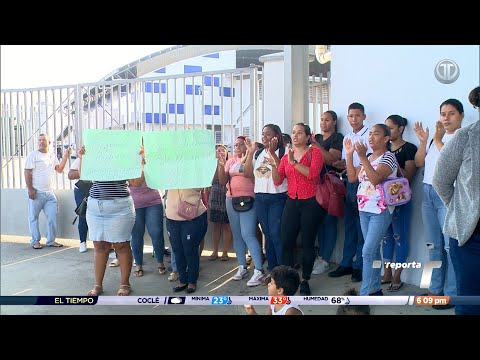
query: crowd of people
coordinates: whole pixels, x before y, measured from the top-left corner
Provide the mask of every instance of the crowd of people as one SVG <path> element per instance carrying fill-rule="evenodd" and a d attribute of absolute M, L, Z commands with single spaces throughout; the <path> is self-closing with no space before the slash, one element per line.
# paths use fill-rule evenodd
<path fill-rule="evenodd" d="M 80 253 L 86 251 L 87 234 L 94 243 L 95 284 L 88 295 L 100 295 L 103 291 L 103 280 L 109 253 L 113 245 L 120 265 L 121 283 L 117 295 L 129 295 L 133 259 L 136 266 L 133 276 L 143 276 L 143 252 L 145 227 L 151 236 L 159 274 L 165 274 L 163 226 L 164 211 L 174 270 L 169 277 L 178 282 L 173 291 L 196 292 L 203 239 L 211 222 L 213 251 L 209 260 L 219 259 L 220 242 L 223 238 L 221 260 L 227 261 L 232 240 L 239 269 L 231 279 L 238 281 L 250 276 L 246 286 L 268 285 L 269 295 L 311 294 L 309 281 L 312 275 L 326 273 L 330 267 L 330 259 L 337 240 L 337 224 L 340 219 L 327 213 L 316 200 L 317 185 L 326 172 L 335 172 L 345 183 L 344 218 L 345 234 L 342 260 L 336 269 L 327 274 L 331 277 L 350 275 L 352 282 L 361 282 L 359 295 L 383 295 L 381 284 L 389 284 L 386 291 L 395 292 L 402 288 L 401 267 L 394 271 L 385 264 L 394 261 L 404 263 L 408 257 L 411 202 L 396 207 L 386 202 L 382 183 L 404 175 L 411 183 L 419 168 L 424 167 L 421 207 L 429 261 L 441 261 L 441 267 L 433 271 L 428 295 L 480 295 L 479 281 L 474 280 L 479 272 L 480 218 L 480 150 L 479 121 L 463 129 L 464 105 L 456 99 L 447 99 L 439 105 L 439 117 L 432 138 L 421 122 L 414 123 L 414 131 L 419 141 L 418 147 L 402 138 L 409 120 L 396 113 L 370 127 L 364 124 L 367 117 L 364 106 L 356 102 L 349 105 L 347 117 L 351 130 L 344 136 L 337 131 L 337 114 L 330 110 L 321 115 L 321 134 L 314 134 L 306 123 L 296 123 L 291 131 L 291 137 L 274 124 L 266 124 L 262 130 L 262 144 L 244 136 L 236 137 L 231 155 L 226 145 L 217 144 L 215 150 L 218 164 L 209 189 L 169 189 L 164 202 L 158 190 L 149 188 L 144 177 L 119 181 L 93 181 L 86 195 L 79 182 L 74 192 L 77 205 L 88 194 L 87 218 L 79 220 Z M 43 134 L 39 136 L 39 148 L 28 156 L 25 166 L 31 245 L 35 249 L 41 249 L 38 216 L 42 209 L 48 217 L 47 246 L 63 246 L 55 241 L 56 217 L 56 200 L 51 181 L 53 171 L 62 172 L 69 156 L 68 149 L 59 164 L 55 154 L 48 152 L 49 138 Z M 88 149 L 82 147 L 69 173 L 69 179 L 79 179 L 81 175 L 81 157 Z M 293 306 L 269 308 L 270 314 L 303 314 L 299 307 Z M 456 314 L 478 314 L 480 306 L 456 306 Z M 469 100 L 475 108 L 480 108 L 480 87 L 470 91 Z M 264 245 L 256 239 L 258 223 L 264 237 Z M 253 264 L 253 274 L 248 269 L 247 250 Z M 383 273 L 374 263 L 379 260 L 384 263 Z M 435 305 L 434 309 L 446 309 L 453 305 Z M 246 313 L 257 314 L 252 307 L 245 307 Z M 298 257 L 301 268 L 300 272 L 294 269 Z M 191 213 L 186 213 L 185 204 L 189 204 Z M 142 167 L 144 163 L 144 153 L 141 147 Z"/>

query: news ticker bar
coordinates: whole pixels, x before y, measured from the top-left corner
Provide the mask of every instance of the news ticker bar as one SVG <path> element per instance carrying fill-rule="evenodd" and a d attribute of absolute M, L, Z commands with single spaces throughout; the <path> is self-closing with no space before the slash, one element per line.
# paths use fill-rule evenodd
<path fill-rule="evenodd" d="M 286 304 L 293 303 L 299 305 L 415 305 L 420 306 L 443 305 L 480 305 L 480 296 L 450 297 L 446 296 L 325 296 L 203 296 L 90 296 L 0 296 L 0 305 L 148 305 L 152 306 L 165 305 L 263 305 Z"/>

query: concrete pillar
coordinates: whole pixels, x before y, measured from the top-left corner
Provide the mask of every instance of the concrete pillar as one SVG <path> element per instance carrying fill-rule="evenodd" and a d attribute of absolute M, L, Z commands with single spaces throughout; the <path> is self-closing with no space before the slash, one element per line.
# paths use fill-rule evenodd
<path fill-rule="evenodd" d="M 282 131 L 290 134 L 295 123 L 302 122 L 308 123 L 309 111 L 308 113 L 309 89 L 308 85 L 309 75 L 309 45 L 284 45 L 284 83 L 285 87 L 284 110 L 284 123 L 281 127 Z"/>

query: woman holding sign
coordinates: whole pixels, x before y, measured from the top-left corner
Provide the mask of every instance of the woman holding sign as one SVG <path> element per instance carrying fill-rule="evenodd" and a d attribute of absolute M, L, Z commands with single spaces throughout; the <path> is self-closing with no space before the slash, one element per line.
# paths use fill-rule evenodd
<path fill-rule="evenodd" d="M 110 250 L 113 244 L 120 264 L 121 283 L 117 296 L 128 296 L 131 291 L 129 280 L 132 267 L 132 251 L 130 245 L 131 234 L 135 219 L 135 212 L 134 203 L 130 193 L 129 186 L 140 186 L 144 181 L 143 166 L 144 162 L 143 147 L 140 152 L 142 156 L 142 173 L 140 178 L 128 180 L 112 181 L 94 181 L 89 193 L 88 204 L 86 218 L 89 228 L 89 237 L 94 243 L 94 258 L 95 286 L 88 292 L 88 296 L 99 296 L 103 291 L 103 280 Z M 79 153 L 85 155 L 85 148 L 83 145 Z"/>

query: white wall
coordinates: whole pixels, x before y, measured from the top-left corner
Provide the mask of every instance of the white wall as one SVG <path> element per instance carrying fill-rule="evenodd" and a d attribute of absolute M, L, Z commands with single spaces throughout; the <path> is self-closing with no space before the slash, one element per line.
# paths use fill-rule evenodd
<path fill-rule="evenodd" d="M 367 116 L 366 122 L 368 126 L 383 122 L 391 114 L 403 115 L 409 122 L 405 132 L 404 139 L 418 146 L 419 142 L 413 131 L 414 121 L 421 121 L 431 129 L 439 118 L 439 106 L 445 99 L 454 98 L 460 100 L 464 106 L 465 114 L 463 127 L 479 119 L 479 114 L 468 101 L 468 94 L 470 90 L 479 85 L 480 73 L 479 45 L 452 45 L 358 46 L 334 45 L 332 49 L 331 80 L 331 109 L 337 112 L 339 119 L 339 131 L 345 134 L 350 131 L 346 117 L 348 106 L 353 102 L 358 102 L 364 105 Z M 413 209 L 410 233 L 410 249 L 408 261 L 419 261 L 423 263 L 428 260 L 424 237 L 420 207 L 422 198 L 421 189 L 423 169 L 419 169 L 413 183 Z M 434 77 L 434 69 L 437 63 L 444 59 L 449 59 L 456 62 L 460 69 L 460 77 L 453 84 L 442 84 Z M 421 270 L 405 270 L 402 274 L 404 281 L 418 285 L 420 282 Z M 338 243 L 334 255 L 341 255 Z"/>
<path fill-rule="evenodd" d="M 290 128 L 285 129 L 284 112 L 284 63 L 283 56 L 273 55 L 262 56 L 261 60 L 264 61 L 263 76 L 263 87 L 264 95 L 263 104 L 264 108 L 263 117 L 263 123 L 259 130 L 259 134 L 257 141 L 261 141 L 261 131 L 263 126 L 270 123 L 278 125 L 284 133 L 292 133 Z"/>

